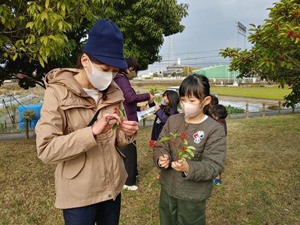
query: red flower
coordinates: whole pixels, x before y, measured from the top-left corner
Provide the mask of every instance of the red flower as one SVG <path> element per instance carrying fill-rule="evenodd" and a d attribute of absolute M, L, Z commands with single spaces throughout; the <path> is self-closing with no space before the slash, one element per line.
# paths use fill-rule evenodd
<path fill-rule="evenodd" d="M 289 30 L 286 32 L 288 34 L 288 38 L 289 37 L 293 36 L 293 31 Z"/>
<path fill-rule="evenodd" d="M 184 142 L 185 139 L 186 141 L 187 137 L 187 131 L 185 131 L 181 133 L 179 137 L 180 137 L 180 139 Z"/>
<path fill-rule="evenodd" d="M 187 148 L 186 147 L 182 147 L 182 150 L 185 151 L 186 151 Z"/>
<path fill-rule="evenodd" d="M 176 140 L 172 139 L 174 140 L 171 140 L 172 145 L 176 145 Z"/>
<path fill-rule="evenodd" d="M 152 148 L 156 146 L 157 146 L 157 142 L 155 140 L 151 140 L 149 143 L 149 147 Z"/>

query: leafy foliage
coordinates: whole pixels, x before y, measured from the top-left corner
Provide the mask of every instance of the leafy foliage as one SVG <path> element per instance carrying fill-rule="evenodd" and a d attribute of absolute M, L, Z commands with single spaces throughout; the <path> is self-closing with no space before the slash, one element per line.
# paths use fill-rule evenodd
<path fill-rule="evenodd" d="M 194 157 L 194 151 L 196 150 L 194 146 L 189 146 L 188 143 L 187 131 L 185 131 L 179 134 L 177 133 L 170 133 L 170 136 L 161 137 L 159 140 L 161 143 L 169 141 L 176 154 L 176 160 L 182 160 L 184 161 L 193 157 Z M 149 147 L 154 149 L 153 150 L 153 151 L 155 155 L 155 151 L 160 151 L 157 147 L 157 142 L 153 140 L 152 139 L 149 143 Z M 161 154 L 163 153 L 161 152 L 160 152 Z"/>
<path fill-rule="evenodd" d="M 2 0 L 0 6 L 0 84 L 6 79 L 18 78 L 20 87 L 26 88 L 33 87 L 37 84 L 44 86 L 42 79 L 45 74 L 50 70 L 54 68 L 65 67 L 73 67 L 84 46 L 88 32 L 97 19 L 107 18 L 115 22 L 120 28 L 124 36 L 124 48 L 125 56 L 131 56 L 137 58 L 144 69 L 150 64 L 160 60 L 159 49 L 163 43 L 163 36 L 168 36 L 183 31 L 184 26 L 180 24 L 181 19 L 187 15 L 187 10 L 188 6 L 185 4 L 178 4 L 176 0 L 164 0 L 160 1 L 152 0 L 60 0 L 39 0 L 35 1 L 13 0 Z"/>
<path fill-rule="evenodd" d="M 228 57 L 232 60 L 230 66 L 231 70 L 239 70 L 241 75 L 247 77 L 255 75 L 259 75 L 263 79 L 274 81 L 279 83 L 281 87 L 288 85 L 292 90 L 290 94 L 285 97 L 285 105 L 294 107 L 294 104 L 300 101 L 300 16 L 300 4 L 299 0 L 282 0 L 275 3 L 273 8 L 268 8 L 270 11 L 269 18 L 265 19 L 265 24 L 257 26 L 253 24 L 249 24 L 254 28 L 249 29 L 252 31 L 247 39 L 255 46 L 250 50 L 231 49 L 231 48 L 222 49 L 220 53 L 224 58 Z"/>
<path fill-rule="evenodd" d="M 230 114 L 244 113 L 246 111 L 244 109 L 240 108 L 233 107 L 229 105 L 230 106 L 225 106 L 226 109 L 229 115 Z"/>

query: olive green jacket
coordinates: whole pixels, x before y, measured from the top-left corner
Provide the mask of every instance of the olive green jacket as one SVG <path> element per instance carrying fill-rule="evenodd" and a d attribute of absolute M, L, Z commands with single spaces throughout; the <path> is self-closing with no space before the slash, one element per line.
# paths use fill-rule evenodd
<path fill-rule="evenodd" d="M 199 201 L 206 200 L 211 195 L 212 189 L 212 180 L 219 174 L 224 171 L 225 158 L 226 154 L 226 139 L 223 126 L 211 118 L 209 117 L 204 121 L 198 124 L 189 124 L 184 121 L 184 114 L 179 114 L 170 116 L 161 133 L 159 138 L 167 136 L 170 137 L 170 132 L 175 133 L 181 133 L 187 130 L 188 144 L 196 148 L 193 158 L 187 160 L 189 167 L 189 173 L 185 174 L 184 173 L 175 171 L 171 166 L 171 162 L 176 160 L 176 153 L 170 142 L 158 142 L 158 146 L 154 150 L 154 161 L 159 168 L 158 161 L 158 157 L 163 154 L 169 155 L 170 159 L 170 165 L 168 169 L 161 168 L 161 176 L 160 180 L 162 188 L 171 196 L 180 199 L 192 201 Z"/>

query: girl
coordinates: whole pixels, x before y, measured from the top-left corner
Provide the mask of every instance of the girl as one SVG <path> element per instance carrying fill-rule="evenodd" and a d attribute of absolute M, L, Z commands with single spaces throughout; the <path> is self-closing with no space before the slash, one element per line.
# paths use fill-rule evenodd
<path fill-rule="evenodd" d="M 47 88 L 45 92 L 44 103 L 41 112 L 41 117 L 36 127 L 38 156 L 44 163 L 57 164 L 55 175 L 56 196 L 55 207 L 62 209 L 66 225 L 76 225 L 80 224 L 91 225 L 99 224 L 104 225 L 117 225 L 119 220 L 121 201 L 121 192 L 127 176 L 122 158 L 116 148 L 130 143 L 129 139 L 138 129 L 138 123 L 134 121 L 126 121 L 114 114 L 115 108 L 123 108 L 122 100 L 124 100 L 122 92 L 112 79 L 120 68 L 128 68 L 123 55 L 123 36 L 117 25 L 106 19 L 97 21 L 89 33 L 89 37 L 79 60 L 79 69 L 54 69 L 46 75 Z M 111 129 L 115 123 L 119 124 L 117 129 Z"/>
<path fill-rule="evenodd" d="M 188 144 L 195 147 L 194 157 L 185 161 L 180 160 L 176 161 L 176 152 L 172 147 L 170 142 L 158 142 L 157 149 L 155 152 L 154 160 L 156 164 L 161 170 L 161 191 L 159 207 L 161 225 L 180 224 L 188 225 L 205 224 L 205 218 L 206 200 L 211 195 L 212 187 L 212 180 L 220 173 L 224 170 L 224 164 L 226 152 L 226 141 L 224 129 L 221 125 L 214 120 L 203 113 L 203 108 L 211 102 L 209 81 L 205 76 L 199 75 L 191 75 L 183 80 L 179 90 L 180 102 L 184 113 L 175 115 L 169 118 L 162 131 L 159 137 L 170 136 L 170 132 L 175 133 L 182 133 L 187 131 L 187 136 Z"/>
<path fill-rule="evenodd" d="M 139 108 L 136 103 L 147 101 L 153 101 L 154 97 L 152 94 L 147 93 L 141 94 L 137 94 L 131 86 L 130 81 L 137 76 L 137 73 L 140 67 L 138 61 L 131 57 L 125 59 L 128 65 L 126 69 L 120 69 L 117 75 L 114 80 L 123 92 L 125 100 L 124 101 L 124 106 L 125 110 L 128 120 L 134 121 L 138 121 L 137 112 Z M 138 189 L 137 182 L 138 169 L 137 168 L 137 153 L 136 142 L 135 142 L 121 148 L 120 151 L 125 155 L 124 160 L 125 166 L 128 176 L 124 186 L 124 189 L 135 191 Z"/>
<path fill-rule="evenodd" d="M 167 121 L 170 115 L 178 114 L 178 112 L 177 107 L 179 103 L 179 97 L 177 92 L 169 90 L 167 90 L 163 93 L 162 98 L 162 103 L 159 107 L 159 105 L 154 103 L 154 102 L 149 104 L 150 108 L 151 107 L 155 106 L 155 111 L 156 117 L 154 121 L 151 138 L 151 140 L 158 140 L 158 137 L 164 125 Z"/>

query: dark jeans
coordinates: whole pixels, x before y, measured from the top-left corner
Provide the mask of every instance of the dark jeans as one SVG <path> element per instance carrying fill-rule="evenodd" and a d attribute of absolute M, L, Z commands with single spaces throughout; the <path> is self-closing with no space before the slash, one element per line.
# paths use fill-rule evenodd
<path fill-rule="evenodd" d="M 116 199 L 115 201 L 111 200 L 83 207 L 67 209 L 63 209 L 63 214 L 65 221 L 65 225 L 95 225 L 95 223 L 98 225 L 118 225 L 119 221 L 121 204 L 121 194 L 119 194 Z"/>
<path fill-rule="evenodd" d="M 119 149 L 126 157 L 124 159 L 125 168 L 127 172 L 128 176 L 128 177 L 125 184 L 130 186 L 136 184 L 136 176 L 138 175 L 137 164 L 137 150 L 135 145 L 131 143 L 131 144 L 128 145 Z M 135 143 L 136 145 L 136 142 Z"/>

